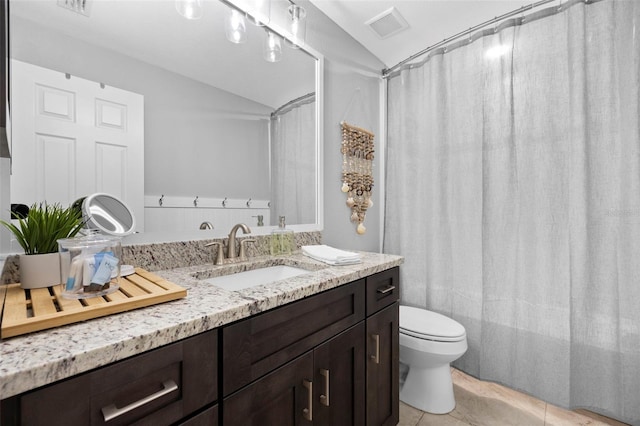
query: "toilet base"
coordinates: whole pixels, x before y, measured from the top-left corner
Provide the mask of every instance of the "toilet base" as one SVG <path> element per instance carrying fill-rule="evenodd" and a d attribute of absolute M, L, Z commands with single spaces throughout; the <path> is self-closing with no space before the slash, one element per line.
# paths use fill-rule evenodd
<path fill-rule="evenodd" d="M 445 364 L 434 368 L 419 368 L 411 365 L 403 387 L 400 392 L 400 400 L 405 403 L 423 411 L 435 414 L 445 414 L 451 412 L 455 407 L 455 402 L 451 372 L 449 364 Z"/>

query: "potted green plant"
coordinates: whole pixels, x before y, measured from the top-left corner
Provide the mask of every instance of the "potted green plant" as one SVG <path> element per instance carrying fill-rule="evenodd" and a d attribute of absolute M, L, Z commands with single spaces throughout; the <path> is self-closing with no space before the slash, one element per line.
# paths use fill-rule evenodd
<path fill-rule="evenodd" d="M 10 222 L 0 221 L 6 227 L 14 234 L 18 242 L 24 250 L 24 255 L 20 255 L 20 280 L 22 288 L 37 288 L 60 284 L 61 278 L 57 239 L 74 237 L 82 228 L 84 224 L 81 211 L 70 207 L 64 208 L 59 204 L 49 204 L 45 203 L 33 203 L 25 217 L 19 217 L 17 226 Z"/>

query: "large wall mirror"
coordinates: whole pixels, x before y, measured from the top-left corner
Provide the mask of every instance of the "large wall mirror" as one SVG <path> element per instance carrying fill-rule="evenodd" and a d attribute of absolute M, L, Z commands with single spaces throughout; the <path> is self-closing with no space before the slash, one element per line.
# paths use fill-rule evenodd
<path fill-rule="evenodd" d="M 192 21 L 178 14 L 172 0 L 86 0 L 87 16 L 62 7 L 64 0 L 19 0 L 10 3 L 10 29 L 12 72 L 12 138 L 13 170 L 11 186 L 11 203 L 58 202 L 65 204 L 93 192 L 113 193 L 132 207 L 143 232 L 196 230 L 200 222 L 209 221 L 222 236 L 231 223 L 244 222 L 257 227 L 260 215 L 265 226 L 277 224 L 278 215 L 286 215 L 288 224 L 310 225 L 309 229 L 322 229 L 320 161 L 322 94 L 322 58 L 311 49 L 295 49 L 283 42 L 281 62 L 267 62 L 263 56 L 267 28 L 246 23 L 247 43 L 235 44 L 226 39 L 224 21 L 230 7 L 217 0 L 203 1 L 203 17 Z M 87 127 L 96 126 L 98 132 L 85 137 L 98 147 L 82 155 L 78 150 Z M 73 80 L 91 92 L 88 110 L 81 104 L 85 96 L 63 85 Z M 272 0 L 271 17 L 287 15 L 287 0 Z M 143 148 L 128 147 L 121 135 L 128 132 L 143 140 Z M 77 134 L 66 128 L 68 120 L 81 128 Z M 53 72 L 52 81 L 39 75 Z M 81 122 L 83 115 L 89 120 L 87 126 Z"/>

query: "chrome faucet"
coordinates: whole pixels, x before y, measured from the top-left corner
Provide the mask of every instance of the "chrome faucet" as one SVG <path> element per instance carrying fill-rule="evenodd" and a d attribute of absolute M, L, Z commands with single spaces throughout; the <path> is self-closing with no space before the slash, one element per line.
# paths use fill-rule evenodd
<path fill-rule="evenodd" d="M 239 228 L 243 229 L 243 234 L 251 233 L 250 229 L 247 225 L 243 223 L 239 223 L 234 226 L 229 234 L 228 239 L 228 246 L 227 259 L 237 258 L 236 251 L 236 234 Z"/>

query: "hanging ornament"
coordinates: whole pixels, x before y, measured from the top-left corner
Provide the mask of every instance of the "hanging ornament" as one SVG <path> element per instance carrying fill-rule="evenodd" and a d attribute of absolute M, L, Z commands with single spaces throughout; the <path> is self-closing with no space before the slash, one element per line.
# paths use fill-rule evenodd
<path fill-rule="evenodd" d="M 374 134 L 367 130 L 350 125 L 344 121 L 341 123 L 342 137 L 341 152 L 343 156 L 342 173 L 342 192 L 348 194 L 346 204 L 352 210 L 351 221 L 359 223 L 355 231 L 361 235 L 366 232 L 366 228 L 363 224 L 367 209 L 373 206 L 371 196 L 373 185 Z"/>

